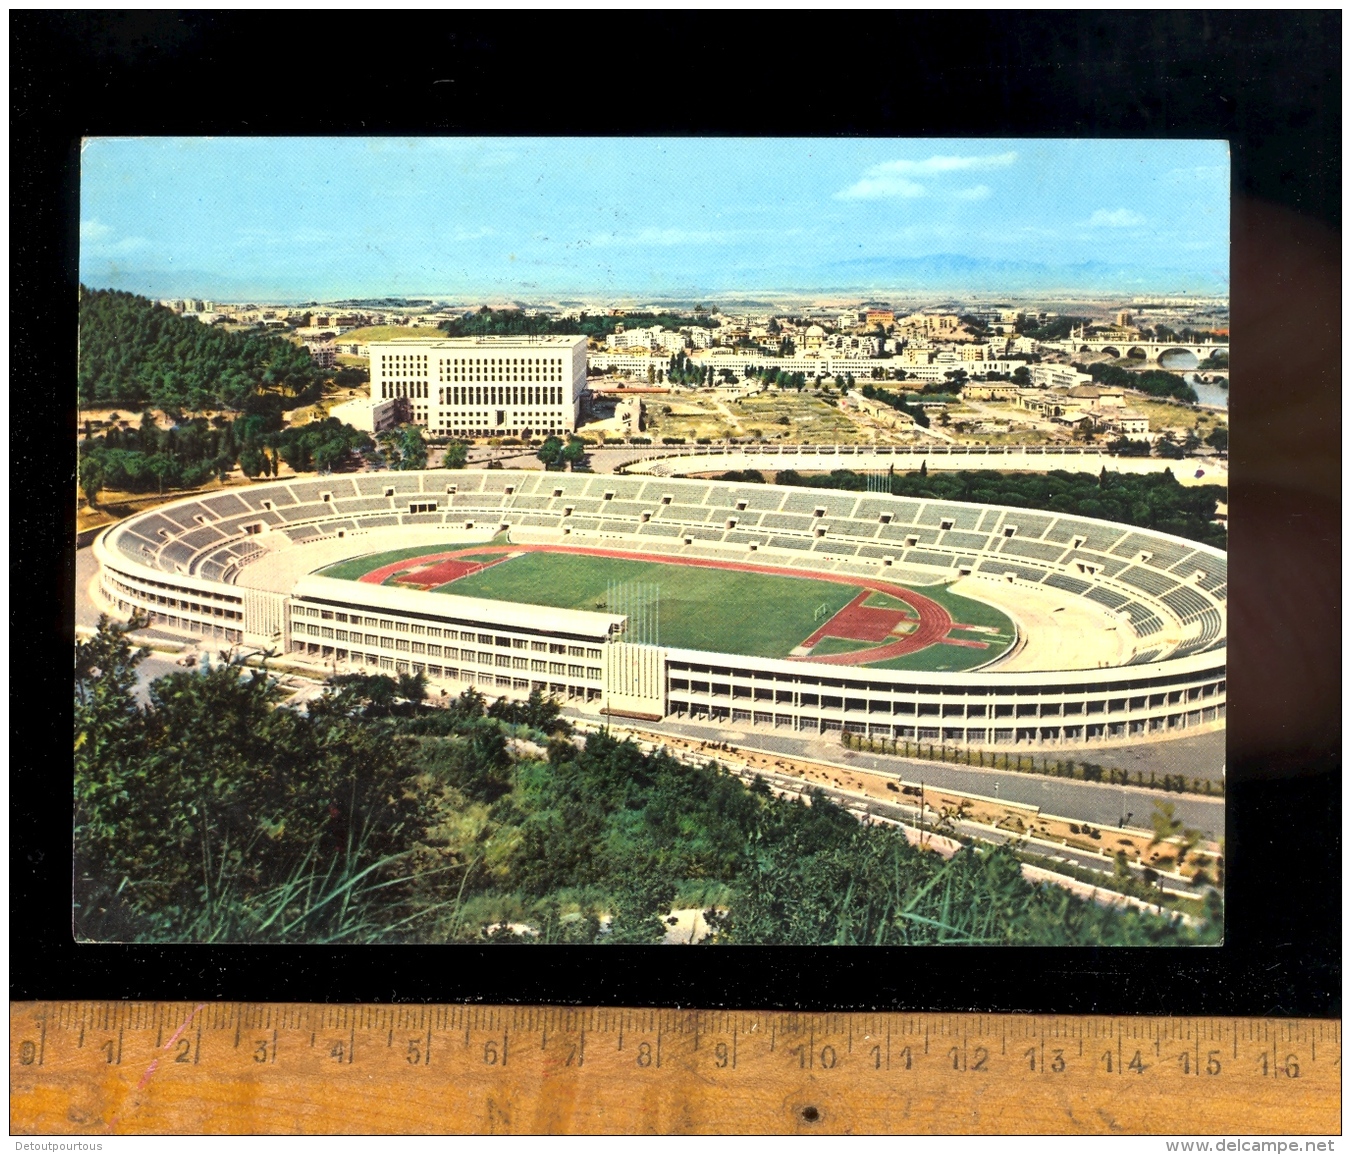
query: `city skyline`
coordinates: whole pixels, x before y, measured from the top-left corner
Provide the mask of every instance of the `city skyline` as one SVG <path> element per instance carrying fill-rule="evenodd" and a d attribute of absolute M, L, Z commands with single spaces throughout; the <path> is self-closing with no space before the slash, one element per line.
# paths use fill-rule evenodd
<path fill-rule="evenodd" d="M 1223 141 L 567 138 L 96 138 L 85 141 L 81 176 L 80 275 L 84 283 L 160 296 L 186 294 L 290 300 L 390 295 L 536 297 L 603 294 L 675 298 L 763 293 L 1012 292 L 1227 293 L 1228 287 L 1229 157 Z"/>

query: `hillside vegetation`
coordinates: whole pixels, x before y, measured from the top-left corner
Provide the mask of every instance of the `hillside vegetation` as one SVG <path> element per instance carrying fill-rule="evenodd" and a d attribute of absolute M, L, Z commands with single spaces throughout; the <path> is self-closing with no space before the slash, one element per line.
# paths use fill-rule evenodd
<path fill-rule="evenodd" d="M 306 350 L 283 338 L 262 334 L 233 333 L 183 317 L 141 296 L 114 290 L 91 290 L 81 285 L 79 308 L 80 341 L 78 387 L 81 404 L 111 403 L 130 406 L 147 404 L 166 409 L 241 408 L 249 397 L 262 388 L 276 388 L 298 400 L 307 394 L 320 378 Z"/>
<path fill-rule="evenodd" d="M 579 319 L 566 320 L 530 315 L 519 309 L 493 309 L 485 305 L 477 312 L 441 322 L 439 327 L 443 333 L 451 337 L 525 335 L 583 335 L 593 338 L 602 338 L 614 332 L 621 325 L 628 329 L 658 326 L 669 329 L 694 326 L 713 327 L 715 322 L 705 315 L 685 316 L 667 313 L 632 313 L 620 316 L 581 314 Z"/>
<path fill-rule="evenodd" d="M 369 436 L 330 417 L 287 427 L 283 413 L 314 400 L 327 373 L 313 365 L 307 351 L 280 337 L 234 333 L 183 318 L 155 303 L 127 292 L 81 288 L 79 394 L 81 402 L 157 408 L 169 413 L 173 427 L 161 428 L 151 412 L 141 414 L 138 428 L 111 427 L 97 434 L 88 424 L 79 446 L 79 484 L 91 506 L 104 489 L 136 493 L 197 487 L 216 478 L 223 480 L 238 465 L 246 477 L 277 476 L 281 462 L 298 472 L 331 469 L 349 460 L 353 451 L 372 446 Z M 183 417 L 183 412 L 206 408 L 234 410 L 239 416 Z M 339 381 L 352 370 L 338 370 Z"/>
<path fill-rule="evenodd" d="M 1148 912 L 1110 910 L 1026 881 L 1009 849 L 963 850 L 949 860 L 911 846 L 896 829 L 865 826 L 818 794 L 805 803 L 777 799 L 759 782 L 749 788 L 713 765 L 691 766 L 601 733 L 575 739 L 550 700 L 489 704 L 471 690 L 444 709 L 424 708 L 420 677 L 345 677 L 303 713 L 278 705 L 278 689 L 266 673 L 229 666 L 159 678 L 143 706 L 134 698 L 136 655 L 124 635 L 104 622 L 94 637 L 76 648 L 73 924 L 80 939 L 121 941 L 652 943 L 660 941 L 672 908 L 705 909 L 714 944 L 969 944 L 1178 945 L 1219 939 L 1218 918 L 1196 930 Z"/>

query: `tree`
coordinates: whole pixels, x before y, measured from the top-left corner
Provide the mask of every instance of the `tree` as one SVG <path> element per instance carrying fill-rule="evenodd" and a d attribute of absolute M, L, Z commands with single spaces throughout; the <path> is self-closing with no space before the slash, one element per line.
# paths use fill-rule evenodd
<path fill-rule="evenodd" d="M 1209 434 L 1206 439 L 1206 443 L 1221 453 L 1226 453 L 1228 448 L 1229 435 L 1227 427 L 1217 426 Z"/>
<path fill-rule="evenodd" d="M 661 942 L 666 930 L 665 918 L 669 914 L 676 890 L 675 882 L 654 863 L 631 866 L 614 882 L 614 908 L 609 934 L 597 940 L 613 944 L 649 944 Z"/>
<path fill-rule="evenodd" d="M 104 473 L 102 465 L 96 457 L 87 456 L 80 462 L 78 474 L 80 487 L 87 503 L 90 508 L 96 508 L 98 497 L 104 482 Z"/>
<path fill-rule="evenodd" d="M 247 478 L 251 480 L 257 478 L 264 470 L 263 457 L 259 449 L 253 446 L 246 446 L 239 454 L 239 461 L 241 470 Z"/>
<path fill-rule="evenodd" d="M 586 444 L 581 438 L 572 437 L 559 454 L 559 461 L 574 467 L 584 461 Z"/>
<path fill-rule="evenodd" d="M 464 469 L 467 463 L 467 444 L 460 441 L 452 441 L 446 446 L 443 462 L 443 468 L 450 469 Z"/>
<path fill-rule="evenodd" d="M 1176 816 L 1176 806 L 1173 802 L 1156 801 L 1150 819 L 1153 835 L 1148 845 L 1152 847 L 1157 844 L 1166 843 L 1180 833 L 1184 827 L 1183 821 Z"/>
<path fill-rule="evenodd" d="M 176 460 L 170 455 L 166 453 L 157 453 L 146 460 L 146 468 L 157 480 L 160 494 L 163 493 L 166 479 L 176 478 L 180 468 Z"/>
<path fill-rule="evenodd" d="M 415 424 L 406 424 L 400 428 L 397 439 L 399 454 L 399 461 L 396 468 L 403 470 L 421 470 L 426 468 L 427 460 L 427 446 L 420 427 Z"/>
<path fill-rule="evenodd" d="M 1186 455 L 1183 447 L 1178 445 L 1173 438 L 1171 432 L 1165 434 L 1156 444 L 1157 451 L 1160 457 L 1173 460 L 1180 460 Z"/>
<path fill-rule="evenodd" d="M 415 915 L 408 863 L 421 854 L 429 827 L 439 820 L 439 791 L 413 787 L 413 771 L 383 729 L 316 702 L 308 715 L 276 706 L 280 692 L 267 672 L 225 664 L 205 673 L 173 673 L 150 684 L 148 705 L 138 708 L 132 693 L 136 658 L 105 620 L 91 643 L 77 651 L 76 710 L 75 928 L 83 936 L 132 940 L 249 940 L 358 941 Z"/>
<path fill-rule="evenodd" d="M 84 886 L 85 901 L 76 905 L 75 925 L 97 905 L 115 902 L 122 878 L 110 875 L 99 848 L 115 844 L 126 802 L 136 790 L 142 739 L 134 692 L 137 668 L 150 651 L 133 647 L 128 632 L 145 625 L 145 618 L 135 617 L 124 626 L 113 623 L 107 615 L 100 615 L 93 638 L 77 642 L 75 651 L 74 730 L 74 801 L 75 871 L 77 895 Z"/>
<path fill-rule="evenodd" d="M 536 456 L 545 466 L 547 470 L 558 466 L 564 445 L 561 439 L 556 436 L 551 436 L 546 439 L 537 452 Z"/>

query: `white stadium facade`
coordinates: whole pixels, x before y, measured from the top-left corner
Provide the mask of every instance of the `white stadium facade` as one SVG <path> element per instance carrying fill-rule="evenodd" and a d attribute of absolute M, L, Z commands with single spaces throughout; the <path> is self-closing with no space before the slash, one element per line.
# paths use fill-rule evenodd
<path fill-rule="evenodd" d="M 671 716 L 818 733 L 836 731 L 987 747 L 1085 747 L 1224 725 L 1227 559 L 1223 551 L 1143 529 L 1057 513 L 850 492 L 688 479 L 496 470 L 339 475 L 263 483 L 173 503 L 120 522 L 95 540 L 97 600 L 119 617 L 143 609 L 157 627 L 275 653 L 318 672 L 423 672 L 434 686 L 516 695 L 538 688 L 588 708 L 652 719 Z M 681 649 L 632 641 L 623 614 L 555 609 L 318 576 L 314 572 L 346 559 L 398 549 L 482 543 L 504 535 L 510 543 L 586 547 L 690 560 L 727 561 L 924 586 L 943 582 L 1006 613 L 1018 628 L 1019 643 L 985 667 L 958 673 L 931 673 Z"/>

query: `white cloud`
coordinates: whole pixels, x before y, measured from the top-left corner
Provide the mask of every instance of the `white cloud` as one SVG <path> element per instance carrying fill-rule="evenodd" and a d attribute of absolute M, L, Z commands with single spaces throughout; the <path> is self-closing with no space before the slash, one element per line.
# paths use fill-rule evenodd
<path fill-rule="evenodd" d="M 96 219 L 80 221 L 79 231 L 82 256 L 93 257 L 119 257 L 140 249 L 148 244 L 144 237 L 124 237 L 120 239 L 114 239 L 116 231 L 111 227 Z"/>
<path fill-rule="evenodd" d="M 918 176 L 940 176 L 951 173 L 1006 168 L 1017 162 L 1018 153 L 1011 151 L 998 154 L 955 156 L 936 155 L 921 160 L 899 159 L 880 163 L 869 168 L 857 182 L 835 194 L 837 199 L 918 198 L 929 194 L 929 188 L 910 178 Z M 978 185 L 949 195 L 965 200 L 983 199 L 991 193 L 987 186 Z"/>
<path fill-rule="evenodd" d="M 883 174 L 876 176 L 866 176 L 854 184 L 836 194 L 837 199 L 881 199 L 898 197 L 913 198 L 925 196 L 926 191 L 923 185 L 892 174 Z"/>
<path fill-rule="evenodd" d="M 865 175 L 897 174 L 902 175 L 932 175 L 958 171 L 980 170 L 1009 167 L 1016 162 L 1018 155 L 1014 150 L 1006 153 L 969 156 L 946 156 L 936 155 L 923 160 L 900 159 L 883 163 L 870 168 Z"/>
<path fill-rule="evenodd" d="M 1119 208 L 1114 210 L 1099 209 L 1094 212 L 1085 224 L 1091 228 L 1103 227 L 1116 228 L 1138 227 L 1146 222 L 1146 218 L 1137 212 L 1126 208 Z"/>

